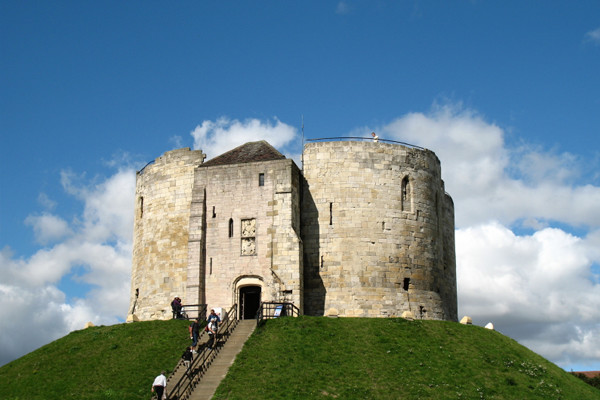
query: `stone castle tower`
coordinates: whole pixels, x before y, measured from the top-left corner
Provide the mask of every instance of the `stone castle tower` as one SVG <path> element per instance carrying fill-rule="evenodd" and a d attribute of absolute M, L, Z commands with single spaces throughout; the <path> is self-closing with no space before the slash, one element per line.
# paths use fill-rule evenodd
<path fill-rule="evenodd" d="M 284 301 L 294 303 L 304 314 L 361 317 L 399 316 L 410 310 L 417 318 L 457 320 L 457 307 L 453 201 L 445 192 L 439 159 L 429 150 L 380 141 L 333 141 L 311 142 L 304 146 L 303 171 L 265 141 L 248 143 L 206 162 L 203 152 L 183 149 L 168 152 L 137 173 L 131 303 L 137 317 L 143 320 L 170 318 L 170 300 L 177 295 L 187 304 L 200 304 L 227 309 L 237 303 L 240 318 L 253 318 L 261 301 Z"/>

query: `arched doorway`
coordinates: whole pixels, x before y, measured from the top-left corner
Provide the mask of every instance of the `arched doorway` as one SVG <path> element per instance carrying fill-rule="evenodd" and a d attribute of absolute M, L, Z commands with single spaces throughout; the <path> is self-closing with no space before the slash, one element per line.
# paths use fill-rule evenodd
<path fill-rule="evenodd" d="M 239 288 L 239 294 L 240 316 L 241 319 L 251 319 L 256 318 L 257 311 L 260 305 L 261 297 L 261 286 L 250 285 L 248 286 L 244 286 Z"/>

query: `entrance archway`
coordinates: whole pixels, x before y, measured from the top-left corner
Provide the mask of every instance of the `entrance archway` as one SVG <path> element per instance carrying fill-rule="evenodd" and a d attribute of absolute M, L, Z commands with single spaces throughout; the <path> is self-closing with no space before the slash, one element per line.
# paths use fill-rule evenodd
<path fill-rule="evenodd" d="M 256 318 L 257 311 L 260 305 L 261 297 L 261 286 L 250 285 L 248 286 L 244 286 L 239 288 L 239 295 L 240 315 L 241 319 L 252 319 Z"/>

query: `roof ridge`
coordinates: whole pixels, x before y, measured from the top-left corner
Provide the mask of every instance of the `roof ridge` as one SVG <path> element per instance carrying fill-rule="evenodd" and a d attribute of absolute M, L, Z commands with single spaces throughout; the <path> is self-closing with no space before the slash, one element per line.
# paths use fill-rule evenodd
<path fill-rule="evenodd" d="M 265 140 L 258 140 L 260 141 L 247 142 L 232 149 L 201 164 L 200 167 L 207 167 L 219 165 L 227 165 L 244 163 L 279 160 L 287 158 L 282 154 L 278 150 Z"/>

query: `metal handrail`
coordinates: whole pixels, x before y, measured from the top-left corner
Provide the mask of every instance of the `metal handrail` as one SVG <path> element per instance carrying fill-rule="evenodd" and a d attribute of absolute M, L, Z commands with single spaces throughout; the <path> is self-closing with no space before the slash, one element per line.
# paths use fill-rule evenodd
<path fill-rule="evenodd" d="M 257 325 L 263 321 L 269 319 L 273 319 L 286 316 L 297 317 L 300 315 L 300 310 L 293 303 L 287 302 L 261 302 L 256 317 L 257 321 Z"/>
<path fill-rule="evenodd" d="M 206 321 L 207 309 L 207 304 L 182 304 L 182 311 L 181 309 L 182 318 L 180 319 L 185 319 L 189 320 L 197 318 L 201 320 Z M 172 311 L 173 319 L 176 319 L 176 311 Z"/>
<path fill-rule="evenodd" d="M 150 161 L 142 168 L 138 171 L 136 172 L 139 174 L 143 173 L 144 169 L 148 166 L 155 163 L 156 160 L 151 160 L 153 161 Z"/>
<path fill-rule="evenodd" d="M 221 347 L 225 344 L 233 330 L 237 325 L 237 304 L 234 304 L 224 318 L 217 332 L 218 337 L 215 339 L 215 343 L 213 347 L 209 348 L 205 346 L 194 356 L 189 368 L 182 376 L 172 387 L 168 388 L 167 400 L 183 400 L 188 399 L 190 395 L 220 350 Z M 173 371 L 175 371 L 184 364 L 181 360 Z"/>
<path fill-rule="evenodd" d="M 428 150 L 428 149 L 412 144 L 404 142 L 378 138 L 376 140 L 372 137 L 333 137 L 329 138 L 322 138 L 306 139 L 307 142 L 318 141 L 335 141 L 339 140 L 339 141 L 351 139 L 349 140 L 362 140 L 378 142 L 378 141 L 382 142 L 399 144 L 413 148 L 424 150 Z"/>

